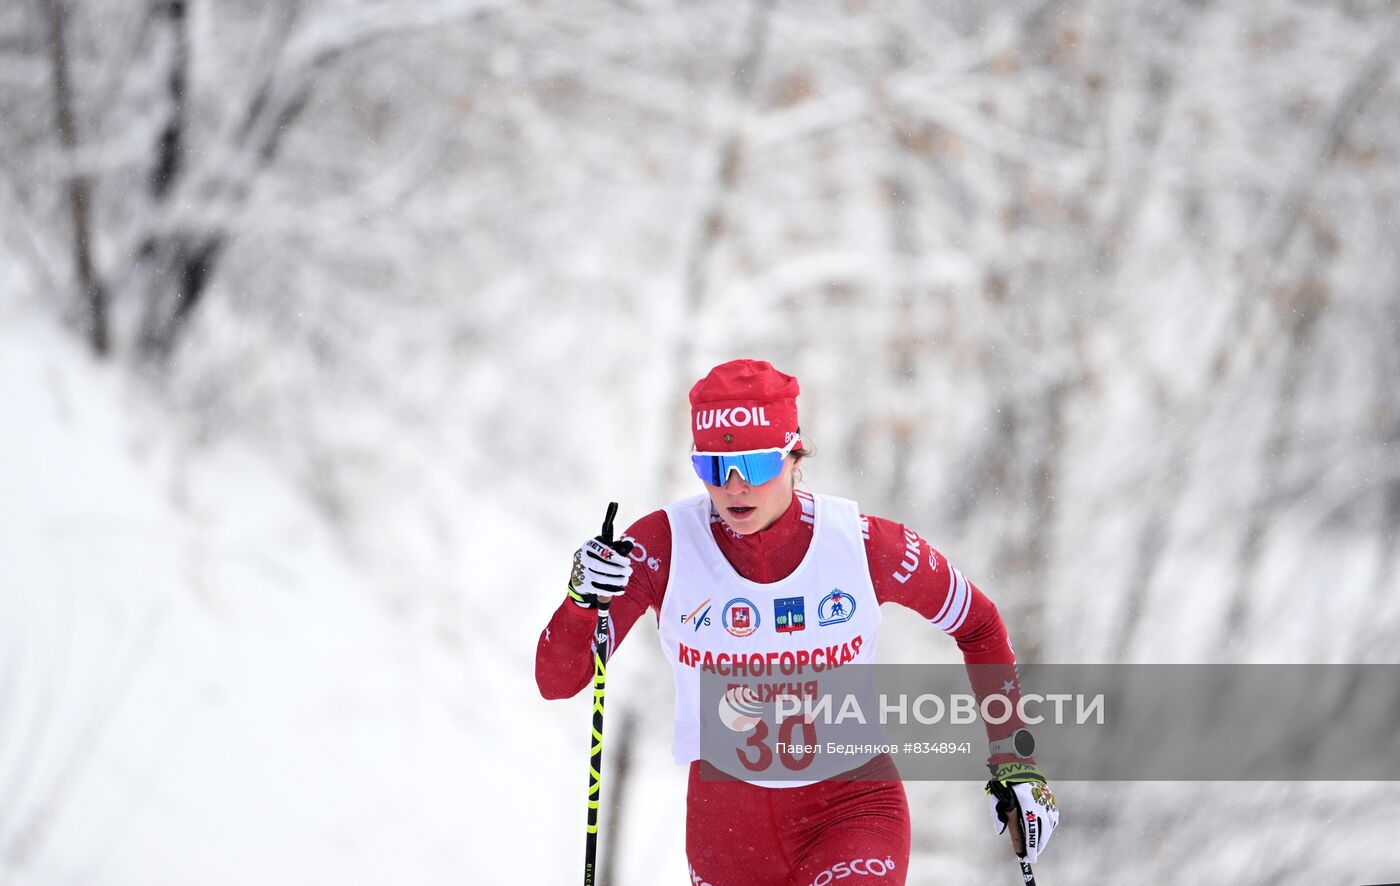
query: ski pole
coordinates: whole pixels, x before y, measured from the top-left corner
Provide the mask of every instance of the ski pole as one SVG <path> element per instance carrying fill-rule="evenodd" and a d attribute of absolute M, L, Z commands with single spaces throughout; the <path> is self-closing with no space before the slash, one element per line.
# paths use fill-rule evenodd
<path fill-rule="evenodd" d="M 1022 873 L 1023 880 L 1026 886 L 1036 886 L 1034 875 L 1030 864 L 1023 860 L 1019 860 Z"/>
<path fill-rule="evenodd" d="M 601 792 L 602 740 L 608 638 L 610 630 L 609 611 L 610 598 L 601 595 L 598 600 L 597 620 L 594 638 L 594 681 L 592 719 L 590 775 L 586 838 L 586 852 L 584 878 L 584 886 L 591 886 L 595 883 L 599 808 Z M 599 540 L 613 547 L 613 522 L 619 503 L 609 502 Z"/>
<path fill-rule="evenodd" d="M 998 816 L 1005 818 L 1010 813 L 1014 811 L 1019 815 L 1016 824 L 1018 834 L 1020 832 L 1019 813 L 1019 806 L 1011 789 L 1002 782 L 995 780 L 988 782 L 987 788 L 997 800 L 996 809 Z M 1036 886 L 1036 881 L 1030 863 L 1018 857 L 1024 886 Z M 1008 828 L 1012 824 L 1008 819 Z"/>

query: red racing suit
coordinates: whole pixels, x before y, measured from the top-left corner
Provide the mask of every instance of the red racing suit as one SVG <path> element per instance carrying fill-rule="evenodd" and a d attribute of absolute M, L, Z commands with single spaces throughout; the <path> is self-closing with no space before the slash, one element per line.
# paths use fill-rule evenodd
<path fill-rule="evenodd" d="M 692 884 L 765 884 L 807 886 L 855 875 L 892 885 L 905 882 L 910 844 L 909 812 L 902 785 L 889 757 L 876 757 L 860 780 L 834 780 L 797 788 L 774 789 L 711 776 L 703 762 L 691 763 L 687 809 L 687 850 Z M 973 691 L 979 699 L 1017 681 L 1014 656 L 1003 621 L 993 603 L 972 583 L 953 600 L 950 564 L 914 532 L 893 521 L 862 515 L 862 530 L 872 583 L 879 603 L 899 603 L 946 629 L 956 642 L 968 666 Z M 812 518 L 804 515 L 804 492 L 796 491 L 787 511 L 768 529 L 744 536 L 717 520 L 710 526 L 720 551 L 739 574 L 751 581 L 768 584 L 788 576 L 802 561 L 813 538 Z M 572 697 L 593 680 L 592 648 L 596 614 L 564 599 L 538 639 L 535 675 L 541 694 L 548 699 Z M 625 533 L 634 543 L 634 568 L 625 593 L 611 602 L 611 653 L 649 607 L 659 615 L 667 586 L 672 533 L 665 511 L 657 510 L 636 521 Z M 989 739 L 1005 738 L 1023 725 L 1014 715 L 1007 722 L 988 727 Z M 1008 762 L 1013 756 L 992 756 L 992 762 Z"/>

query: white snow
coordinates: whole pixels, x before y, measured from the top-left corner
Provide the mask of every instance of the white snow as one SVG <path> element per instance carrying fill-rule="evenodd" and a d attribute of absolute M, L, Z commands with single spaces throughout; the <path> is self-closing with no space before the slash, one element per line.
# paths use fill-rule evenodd
<path fill-rule="evenodd" d="M 576 867 L 568 853 L 530 851 L 526 831 L 552 846 L 579 841 L 587 742 L 583 702 L 546 705 L 535 693 L 530 665 L 535 635 L 554 603 L 548 596 L 507 601 L 463 575 L 458 593 L 469 594 L 454 647 L 424 636 L 420 625 L 389 610 L 308 500 L 257 452 L 236 445 L 208 447 L 186 438 L 118 369 L 94 363 L 59 330 L 11 310 L 0 346 L 0 397 L 11 420 L 0 473 L 0 688 L 0 880 L 9 883 L 201 884 L 557 881 Z M 498 520 L 475 528 L 474 549 L 507 550 L 526 532 L 497 507 Z"/>

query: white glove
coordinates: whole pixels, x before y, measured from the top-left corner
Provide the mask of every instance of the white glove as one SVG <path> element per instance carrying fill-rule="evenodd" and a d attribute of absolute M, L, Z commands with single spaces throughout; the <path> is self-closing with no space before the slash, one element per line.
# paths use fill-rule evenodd
<path fill-rule="evenodd" d="M 1007 832 L 1009 822 L 1013 829 L 1011 837 L 1015 854 L 1028 863 L 1034 863 L 1047 845 L 1060 817 L 1055 798 L 1042 773 L 1030 764 L 1011 763 L 994 767 L 994 777 L 987 785 L 989 808 L 999 834 Z"/>
<path fill-rule="evenodd" d="M 612 598 L 622 594 L 633 570 L 630 555 L 633 544 L 629 539 L 623 539 L 607 544 L 599 537 L 587 539 L 574 554 L 574 560 L 568 587 L 568 595 L 575 604 L 588 609 L 599 608 L 600 602 L 610 602 Z"/>

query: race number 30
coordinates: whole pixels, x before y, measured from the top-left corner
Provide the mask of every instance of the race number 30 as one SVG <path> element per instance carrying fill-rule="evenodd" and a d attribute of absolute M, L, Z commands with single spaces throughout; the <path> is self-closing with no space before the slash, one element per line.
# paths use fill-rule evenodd
<path fill-rule="evenodd" d="M 788 717 L 783 719 L 778 729 L 777 756 L 783 767 L 791 771 L 800 771 L 808 767 L 815 759 L 816 728 L 807 717 Z M 754 732 L 745 742 L 746 747 L 753 749 L 752 757 L 741 748 L 736 748 L 735 752 L 741 764 L 751 772 L 767 771 L 773 766 L 774 752 L 767 741 L 770 731 L 766 722 L 759 720 L 755 725 Z M 800 726 L 801 731 L 800 740 L 794 740 L 794 734 Z M 793 747 L 800 747 L 804 753 L 793 753 Z"/>

